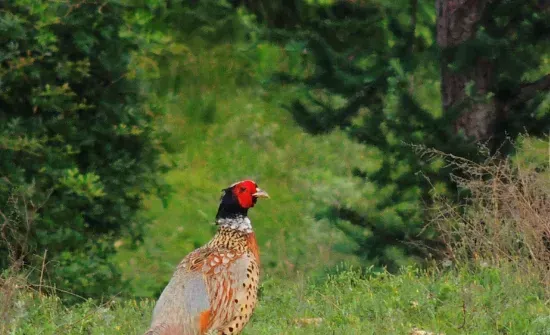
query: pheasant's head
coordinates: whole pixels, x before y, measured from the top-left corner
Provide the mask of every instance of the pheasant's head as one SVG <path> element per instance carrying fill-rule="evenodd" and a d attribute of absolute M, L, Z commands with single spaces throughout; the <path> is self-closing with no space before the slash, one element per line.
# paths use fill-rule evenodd
<path fill-rule="evenodd" d="M 233 217 L 241 215 L 246 215 L 249 208 L 254 207 L 258 198 L 269 198 L 269 195 L 264 191 L 260 189 L 254 181 L 250 180 L 244 180 L 233 184 L 221 192 L 223 192 L 221 198 L 217 218 L 228 217 Z"/>

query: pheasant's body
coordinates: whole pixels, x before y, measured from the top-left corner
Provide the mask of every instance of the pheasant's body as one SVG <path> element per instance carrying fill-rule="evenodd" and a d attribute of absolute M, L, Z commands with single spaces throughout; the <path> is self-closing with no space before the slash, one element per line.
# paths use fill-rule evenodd
<path fill-rule="evenodd" d="M 220 205 L 217 222 L 220 227 L 210 242 L 186 256 L 178 266 L 172 278 L 161 295 L 154 309 L 151 328 L 145 335 L 200 335 L 204 334 L 229 335 L 239 334 L 248 322 L 256 305 L 260 266 L 259 252 L 254 232 L 246 213 L 224 213 Z"/>

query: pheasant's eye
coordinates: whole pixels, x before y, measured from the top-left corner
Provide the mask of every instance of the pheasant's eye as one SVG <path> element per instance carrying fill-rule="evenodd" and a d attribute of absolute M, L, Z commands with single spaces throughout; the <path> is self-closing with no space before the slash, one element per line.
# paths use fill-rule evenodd
<path fill-rule="evenodd" d="M 241 187 L 240 190 L 242 192 L 246 191 L 246 187 Z"/>

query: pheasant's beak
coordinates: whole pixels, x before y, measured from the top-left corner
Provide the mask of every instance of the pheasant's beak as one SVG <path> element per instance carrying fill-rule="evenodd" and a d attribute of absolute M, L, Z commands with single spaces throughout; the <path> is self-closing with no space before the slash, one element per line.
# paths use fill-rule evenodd
<path fill-rule="evenodd" d="M 256 188 L 256 192 L 251 195 L 256 198 L 270 198 L 267 192 L 264 191 L 259 188 Z"/>

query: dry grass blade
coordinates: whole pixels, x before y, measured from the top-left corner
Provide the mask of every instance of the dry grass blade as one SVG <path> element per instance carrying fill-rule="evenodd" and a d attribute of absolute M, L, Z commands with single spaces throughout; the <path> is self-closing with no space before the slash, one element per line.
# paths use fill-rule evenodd
<path fill-rule="evenodd" d="M 536 269 L 544 282 L 549 282 L 548 268 L 550 264 L 550 163 L 548 159 L 548 143 L 543 140 L 520 136 L 519 143 L 514 143 L 517 150 L 513 157 L 487 156 L 485 161 L 480 164 L 432 150 L 426 150 L 428 155 L 443 158 L 457 172 L 452 177 L 460 189 L 467 191 L 469 195 L 462 205 L 454 205 L 446 199 L 437 199 L 432 209 L 432 224 L 438 228 L 447 247 L 448 257 L 457 262 L 467 262 L 472 259 L 484 264 L 493 264 L 510 263 L 522 269 Z"/>

